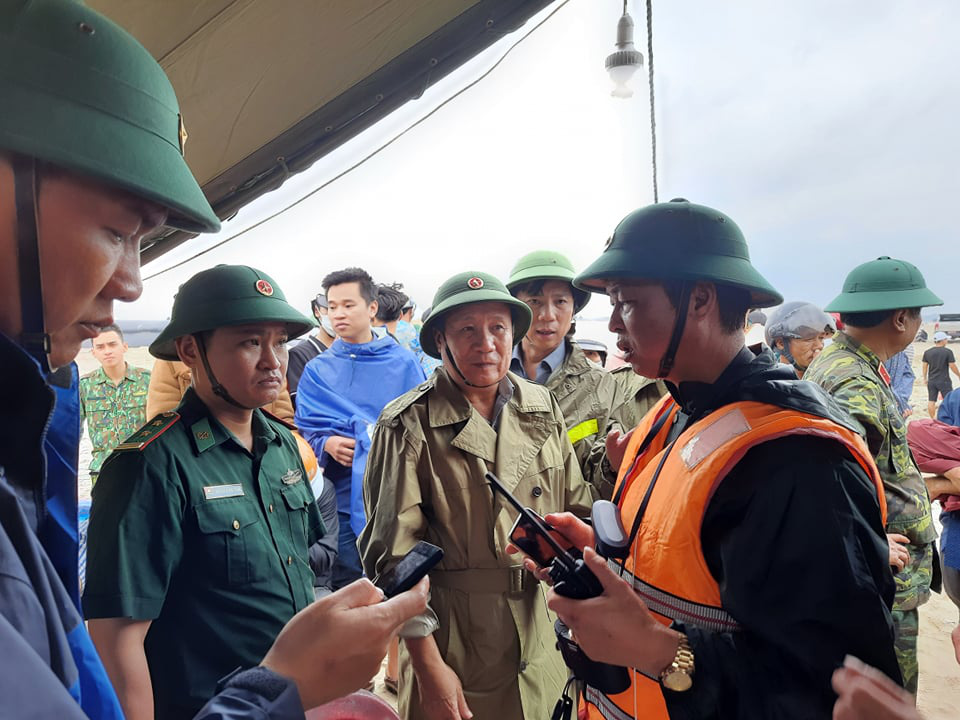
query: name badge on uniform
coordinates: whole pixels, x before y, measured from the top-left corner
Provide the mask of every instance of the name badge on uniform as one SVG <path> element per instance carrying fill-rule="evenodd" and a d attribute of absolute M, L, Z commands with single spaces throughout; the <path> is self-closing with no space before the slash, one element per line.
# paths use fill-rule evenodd
<path fill-rule="evenodd" d="M 292 485 L 300 482 L 302 478 L 302 473 L 298 470 L 288 470 L 281 478 L 281 482 L 286 485 Z"/>
<path fill-rule="evenodd" d="M 232 497 L 243 496 L 245 492 L 241 484 L 225 484 L 223 485 L 207 486 L 203 488 L 204 495 L 206 500 L 212 500 Z"/>

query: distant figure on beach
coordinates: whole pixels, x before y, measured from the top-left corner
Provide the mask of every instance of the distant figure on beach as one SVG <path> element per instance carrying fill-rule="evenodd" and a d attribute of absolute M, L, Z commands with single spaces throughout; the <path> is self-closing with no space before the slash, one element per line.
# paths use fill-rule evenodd
<path fill-rule="evenodd" d="M 91 483 L 96 484 L 101 465 L 117 446 L 146 422 L 146 401 L 151 372 L 126 363 L 125 354 L 128 349 L 121 329 L 113 323 L 102 328 L 100 333 L 92 341 L 92 354 L 100 362 L 100 368 L 82 377 L 79 383 L 79 392 L 81 417 L 85 419 L 92 446 L 92 457 L 89 469 Z"/>
<path fill-rule="evenodd" d="M 946 397 L 953 389 L 950 373 L 951 371 L 960 379 L 960 370 L 957 366 L 954 354 L 947 346 L 949 337 L 946 333 L 938 331 L 934 335 L 935 347 L 927 349 L 922 356 L 922 367 L 923 381 L 928 390 L 928 413 L 931 418 L 936 418 L 937 401 L 942 397 Z"/>

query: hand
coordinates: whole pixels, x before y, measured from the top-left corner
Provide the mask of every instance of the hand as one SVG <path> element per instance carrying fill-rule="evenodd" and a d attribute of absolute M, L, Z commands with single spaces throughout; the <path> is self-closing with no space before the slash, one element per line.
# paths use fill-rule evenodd
<path fill-rule="evenodd" d="M 903 411 L 902 415 L 905 419 L 913 414 L 913 410 L 912 408 L 908 406 Z"/>
<path fill-rule="evenodd" d="M 573 632 L 574 638 L 584 652 L 593 660 L 636 669 L 656 677 L 673 662 L 679 642 L 679 633 L 656 620 L 640 597 L 629 584 L 610 569 L 605 560 L 589 547 L 584 547 L 584 560 L 603 586 L 603 594 L 583 601 L 559 596 L 551 589 L 548 593 L 548 605 Z"/>
<path fill-rule="evenodd" d="M 342 465 L 347 466 L 352 466 L 356 441 L 350 438 L 335 435 L 328 438 L 324 445 L 324 451 L 328 453 L 333 459 Z"/>
<path fill-rule="evenodd" d="M 426 577 L 412 589 L 383 602 L 383 593 L 367 579 L 361 579 L 338 591 L 313 603 L 295 615 L 284 627 L 262 661 L 263 666 L 291 679 L 296 683 L 305 710 L 350 693 L 364 686 L 378 671 L 391 639 L 402 624 L 426 609 L 429 584 Z"/>
<path fill-rule="evenodd" d="M 833 673 L 832 685 L 838 696 L 833 712 L 833 720 L 923 720 L 916 708 L 914 696 L 899 686 L 878 670 L 867 665 L 853 656 L 847 656 L 844 661 L 844 666 Z"/>
<path fill-rule="evenodd" d="M 595 546 L 595 537 L 592 527 L 588 525 L 570 512 L 547 514 L 544 519 L 558 534 L 562 536 L 574 547 Z M 538 580 L 552 584 L 552 580 L 549 576 L 548 569 L 542 568 L 534 561 L 528 557 L 524 557 L 523 562 L 524 567 L 534 575 Z M 508 554 L 514 554 L 522 551 L 513 544 L 509 543 L 505 549 Z"/>
<path fill-rule="evenodd" d="M 417 674 L 420 701 L 425 714 L 432 720 L 468 720 L 474 716 L 466 702 L 460 680 L 452 668 L 441 660 L 430 665 L 428 669 L 420 669 Z"/>
<path fill-rule="evenodd" d="M 959 665 L 960 663 L 960 624 L 951 632 L 951 638 L 953 645 L 956 659 Z"/>
<path fill-rule="evenodd" d="M 896 568 L 898 572 L 904 569 L 910 559 L 909 552 L 904 545 L 909 544 L 909 538 L 901 534 L 887 534 L 889 550 L 889 563 L 891 567 Z"/>
<path fill-rule="evenodd" d="M 634 430 L 631 430 L 622 435 L 619 430 L 611 430 L 608 434 L 605 441 L 607 458 L 609 464 L 615 471 L 619 471 L 629 441 Z"/>

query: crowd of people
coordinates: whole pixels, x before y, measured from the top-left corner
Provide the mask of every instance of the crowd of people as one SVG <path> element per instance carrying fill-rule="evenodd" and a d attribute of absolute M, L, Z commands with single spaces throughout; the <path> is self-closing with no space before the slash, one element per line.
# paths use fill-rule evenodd
<path fill-rule="evenodd" d="M 0 118 L 0 253 L 17 260 L 1 266 L 0 352 L 5 370 L 0 438 L 0 684 L 6 709 L 15 717 L 293 718 L 366 686 L 392 647 L 400 716 L 419 719 L 572 717 L 601 718 L 916 718 L 918 608 L 942 585 L 960 608 L 960 431 L 948 371 L 958 370 L 944 342 L 922 357 L 932 418 L 907 422 L 912 409 L 892 378 L 921 327 L 920 309 L 941 304 L 915 265 L 884 256 L 851 269 L 837 297 L 823 308 L 785 299 L 751 263 L 745 236 L 731 217 L 683 198 L 639 208 L 622 219 L 594 261 L 580 270 L 554 249 L 518 257 L 508 278 L 471 268 L 441 282 L 417 329 L 413 305 L 397 284 L 378 284 L 360 267 L 329 272 L 307 315 L 291 305 L 271 274 L 245 265 L 221 265 L 198 272 L 178 289 L 168 324 L 149 348 L 157 363 L 149 375 L 126 364 L 122 333 L 112 324 L 113 302 L 138 299 L 140 242 L 163 226 L 213 232 L 220 225 L 183 159 L 176 98 L 162 69 L 132 37 L 91 10 L 67 0 L 42 0 L 0 14 L 0 38 L 71 85 L 41 87 L 0 71 L 0 97 L 15 99 Z M 96 449 L 83 600 L 76 578 L 76 515 L 62 493 L 66 470 L 46 461 L 71 442 L 83 416 Z M 490 487 L 489 473 L 552 528 L 589 592 L 572 594 L 512 541 L 517 510 Z M 603 344 L 577 340 L 575 319 L 593 292 L 608 297 L 621 369 L 603 367 L 614 356 Z M 440 563 L 410 588 L 387 597 L 379 586 L 421 540 L 442 549 Z M 76 377 L 61 375 L 88 339 L 102 368 L 80 380 L 75 411 L 65 398 Z M 619 669 L 617 683 L 583 670 L 583 658 Z M 580 660 L 573 675 L 557 647 L 557 636 Z M 153 102 L 150 119 L 131 111 L 145 93 Z M 943 503 L 939 549 L 931 500 Z"/>

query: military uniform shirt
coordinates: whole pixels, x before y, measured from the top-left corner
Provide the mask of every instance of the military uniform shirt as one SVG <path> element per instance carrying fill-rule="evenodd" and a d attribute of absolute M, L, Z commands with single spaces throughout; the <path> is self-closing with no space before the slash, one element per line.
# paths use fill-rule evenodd
<path fill-rule="evenodd" d="M 92 458 L 89 469 L 91 473 L 97 473 L 114 448 L 141 427 L 146 421 L 146 401 L 151 372 L 128 364 L 124 377 L 119 384 L 114 384 L 102 367 L 82 377 L 79 383 L 79 393 L 81 414 L 86 420 L 92 447 Z"/>
<path fill-rule="evenodd" d="M 894 610 L 912 610 L 929 599 L 932 576 L 933 544 L 937 536 L 932 520 L 929 496 L 924 481 L 907 444 L 906 424 L 889 383 L 881 372 L 881 361 L 874 352 L 845 333 L 839 332 L 830 346 L 826 347 L 805 372 L 804 379 L 820 384 L 851 415 L 863 426 L 867 443 L 883 481 L 888 511 L 886 532 L 903 534 L 910 539 L 910 561 L 906 568 L 895 575 L 897 589 Z"/>
<path fill-rule="evenodd" d="M 315 599 L 308 549 L 322 534 L 322 523 L 293 436 L 279 423 L 258 410 L 253 413 L 253 453 L 248 452 L 213 416 L 191 388 L 175 414 L 163 413 L 123 444 L 104 466 L 94 490 L 88 537 L 87 583 L 83 601 L 86 618 L 124 617 L 152 621 L 145 643 L 158 717 L 191 717 L 214 693 L 217 681 L 236 668 L 257 666 L 288 619 Z"/>

